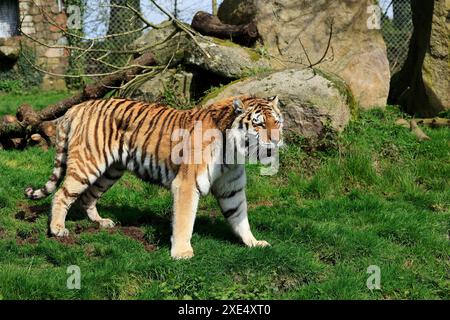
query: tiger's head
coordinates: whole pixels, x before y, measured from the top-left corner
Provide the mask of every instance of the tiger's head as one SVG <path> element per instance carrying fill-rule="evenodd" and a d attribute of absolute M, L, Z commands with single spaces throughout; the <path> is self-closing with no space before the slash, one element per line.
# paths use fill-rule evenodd
<path fill-rule="evenodd" d="M 282 134 L 283 124 L 283 117 L 279 107 L 279 100 L 278 96 L 266 98 L 261 98 L 242 96 L 244 97 L 237 97 L 233 99 L 233 106 L 236 117 L 232 124 L 231 128 L 233 132 L 233 137 L 238 139 L 241 145 L 245 143 L 245 156 L 256 155 L 258 160 L 264 160 L 261 158 L 270 157 L 273 151 L 283 144 Z"/>

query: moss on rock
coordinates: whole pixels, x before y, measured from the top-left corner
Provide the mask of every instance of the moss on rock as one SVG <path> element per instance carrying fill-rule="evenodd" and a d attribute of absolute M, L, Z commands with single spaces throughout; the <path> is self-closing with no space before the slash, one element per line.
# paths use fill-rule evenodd
<path fill-rule="evenodd" d="M 333 86 L 335 88 L 345 97 L 348 105 L 350 109 L 352 117 L 352 120 L 354 120 L 358 117 L 359 113 L 359 105 L 349 87 L 345 82 L 345 81 L 333 73 L 324 71 L 314 67 L 314 71 L 329 81 Z"/>

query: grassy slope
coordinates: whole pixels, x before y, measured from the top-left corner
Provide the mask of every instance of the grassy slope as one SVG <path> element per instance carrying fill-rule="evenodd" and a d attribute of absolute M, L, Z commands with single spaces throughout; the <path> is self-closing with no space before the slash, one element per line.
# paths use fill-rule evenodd
<path fill-rule="evenodd" d="M 341 138 L 339 151 L 309 155 L 292 146 L 283 152 L 281 173 L 273 177 L 258 176 L 258 167 L 249 167 L 248 199 L 251 223 L 257 236 L 272 243 L 273 247 L 251 250 L 243 247 L 230 233 L 213 200 L 209 198 L 202 200 L 193 239 L 196 256 L 191 261 L 172 261 L 169 256 L 171 196 L 168 192 L 143 183 L 128 175 L 103 197 L 99 205 L 100 212 L 125 226 L 136 225 L 148 241 L 158 245 L 155 251 L 146 251 L 144 245 L 120 231 L 113 232 L 85 230 L 76 234 L 75 229 L 84 229 L 95 226 L 76 211 L 69 216 L 68 227 L 72 234 L 72 243 L 62 243 L 46 236 L 49 199 L 34 203 L 23 200 L 22 191 L 27 185 L 41 186 L 51 173 L 54 151 L 45 152 L 35 148 L 22 151 L 0 151 L 0 298 L 9 299 L 62 298 L 109 298 L 116 299 L 195 298 L 372 299 L 412 299 L 420 298 L 449 299 L 450 249 L 449 244 L 450 214 L 450 129 L 426 129 L 432 140 L 421 144 L 405 129 L 392 125 L 399 114 L 393 109 L 383 112 L 376 110 L 365 114 L 348 128 Z M 5 113 L 5 103 L 9 105 L 8 113 L 24 100 L 40 107 L 61 98 L 61 94 L 38 96 L 10 97 L 0 96 L 0 113 Z M 80 266 L 82 274 L 81 290 L 66 290 L 66 267 L 74 264 Z M 372 292 L 366 288 L 367 268 L 370 264 L 381 267 L 381 290 Z M 33 223 L 20 218 L 30 205 L 37 206 L 33 210 L 41 213 Z"/>

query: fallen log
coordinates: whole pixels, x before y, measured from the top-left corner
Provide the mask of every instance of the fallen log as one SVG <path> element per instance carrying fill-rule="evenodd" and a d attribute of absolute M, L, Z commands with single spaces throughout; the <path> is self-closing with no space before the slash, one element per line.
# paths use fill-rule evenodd
<path fill-rule="evenodd" d="M 18 108 L 16 117 L 6 115 L 0 123 L 0 143 L 5 148 L 17 148 L 25 146 L 23 141 L 29 140 L 32 134 L 39 134 L 47 140 L 53 137 L 50 135 L 54 133 L 54 124 L 47 122 L 61 117 L 71 107 L 88 100 L 97 99 L 101 98 L 114 88 L 119 87 L 122 83 L 126 83 L 142 72 L 145 66 L 151 66 L 157 64 L 152 53 L 148 52 L 134 60 L 130 63 L 131 67 L 125 70 L 111 74 L 103 78 L 98 82 L 87 85 L 82 91 L 68 98 L 46 108 L 40 111 L 35 111 L 30 105 L 24 105 Z"/>
<path fill-rule="evenodd" d="M 198 11 L 195 15 L 191 24 L 191 27 L 203 35 L 216 37 L 222 39 L 228 39 L 236 43 L 248 46 L 252 45 L 260 37 L 255 23 L 251 22 L 247 24 L 239 25 L 231 25 L 222 23 L 217 16 L 202 11 Z"/>
<path fill-rule="evenodd" d="M 412 133 L 416 136 L 418 140 L 422 141 L 431 140 L 429 136 L 424 133 L 417 124 L 416 120 L 411 120 L 410 123 L 410 129 Z"/>
<path fill-rule="evenodd" d="M 422 125 L 421 124 L 429 126 L 433 128 L 436 127 L 450 127 L 450 119 L 441 118 L 437 117 L 438 118 L 419 118 L 415 119 L 418 125 Z"/>
<path fill-rule="evenodd" d="M 47 141 L 39 134 L 32 134 L 28 142 L 29 145 L 34 145 L 38 146 L 42 149 L 46 151 L 47 150 L 49 145 Z"/>
<path fill-rule="evenodd" d="M 423 131 L 419 126 L 419 124 L 429 125 L 431 127 L 441 126 L 445 123 L 450 123 L 450 120 L 446 119 L 440 119 L 440 121 L 436 122 L 436 119 L 413 119 L 411 120 L 399 119 L 394 123 L 397 125 L 406 128 L 410 129 L 411 133 L 420 141 L 432 140 L 431 139 L 431 138 L 423 132 Z M 440 123 L 437 126 L 436 123 Z"/>

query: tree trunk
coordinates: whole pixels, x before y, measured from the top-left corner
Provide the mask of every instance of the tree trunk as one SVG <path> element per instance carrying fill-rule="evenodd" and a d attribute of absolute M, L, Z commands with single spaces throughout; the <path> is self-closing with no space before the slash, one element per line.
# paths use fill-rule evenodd
<path fill-rule="evenodd" d="M 212 14 L 216 16 L 217 16 L 218 10 L 218 5 L 217 0 L 212 0 Z"/>
<path fill-rule="evenodd" d="M 174 17 L 178 19 L 179 18 L 178 5 L 178 0 L 174 0 L 174 11 L 173 13 Z"/>
<path fill-rule="evenodd" d="M 442 110 L 442 106 L 440 106 L 439 99 L 435 97 L 433 91 L 428 88 L 424 78 L 423 68 L 426 55 L 429 50 L 431 37 L 433 15 L 435 0 L 426 1 L 416 0 L 411 1 L 412 8 L 414 31 L 410 41 L 408 56 L 401 70 L 392 77 L 388 102 L 391 104 L 400 104 L 407 113 L 428 117 L 437 115 Z"/>

